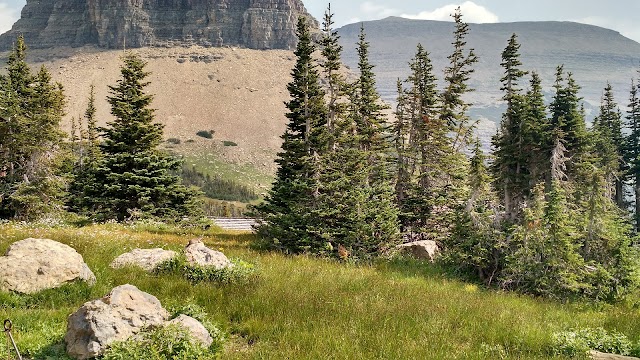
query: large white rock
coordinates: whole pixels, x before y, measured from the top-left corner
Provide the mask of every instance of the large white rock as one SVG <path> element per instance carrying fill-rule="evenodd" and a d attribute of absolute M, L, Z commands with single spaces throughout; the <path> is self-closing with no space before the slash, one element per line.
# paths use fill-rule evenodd
<path fill-rule="evenodd" d="M 213 267 L 217 269 L 221 269 L 234 266 L 233 265 L 230 260 L 221 252 L 213 250 L 205 246 L 203 242 L 199 240 L 191 240 L 189 244 L 185 249 L 185 255 L 188 262 L 193 265 L 197 265 L 207 267 Z"/>
<path fill-rule="evenodd" d="M 128 265 L 138 266 L 147 271 L 151 272 L 160 264 L 177 256 L 176 252 L 159 248 L 153 249 L 135 249 L 130 252 L 121 255 L 114 259 L 110 265 L 113 268 L 121 268 Z"/>
<path fill-rule="evenodd" d="M 187 315 L 181 314 L 176 318 L 166 323 L 169 324 L 177 324 L 182 327 L 186 329 L 191 335 L 192 339 L 196 341 L 202 345 L 208 348 L 212 344 L 213 340 L 207 329 L 197 320 Z"/>
<path fill-rule="evenodd" d="M 432 262 L 436 259 L 439 253 L 439 248 L 436 242 L 431 240 L 423 240 L 399 245 L 395 248 L 409 253 L 418 259 L 424 259 L 428 260 Z"/>
<path fill-rule="evenodd" d="M 103 354 L 107 346 L 116 341 L 123 341 L 136 334 L 144 327 L 160 326 L 169 318 L 169 314 L 161 305 L 157 298 L 147 293 L 141 291 L 132 285 L 123 285 L 115 288 L 104 298 L 85 303 L 79 310 L 69 316 L 65 341 L 68 354 L 77 359 L 85 359 L 95 357 Z"/>
<path fill-rule="evenodd" d="M 0 257 L 0 290 L 7 291 L 13 291 L 21 293 L 35 293 L 47 289 L 58 287 L 66 283 L 79 279 L 86 281 L 91 285 L 95 283 L 96 279 L 94 275 L 78 252 L 69 246 L 52 240 L 46 239 L 27 238 L 12 244 L 4 256 Z"/>

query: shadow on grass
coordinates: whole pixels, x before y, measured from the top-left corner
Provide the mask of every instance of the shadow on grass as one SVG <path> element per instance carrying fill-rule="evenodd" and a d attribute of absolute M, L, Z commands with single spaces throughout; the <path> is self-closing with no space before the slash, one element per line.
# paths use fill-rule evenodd
<path fill-rule="evenodd" d="M 32 352 L 28 351 L 21 355 L 29 357 L 28 358 L 32 359 L 43 359 L 70 360 L 74 359 L 67 355 L 66 350 L 66 345 L 63 339 L 59 340 L 51 343 L 37 350 Z"/>
<path fill-rule="evenodd" d="M 57 288 L 44 290 L 34 294 L 20 294 L 13 292 L 0 292 L 0 309 L 57 309 L 63 307 L 69 306 L 69 304 L 81 304 L 89 300 L 91 296 L 91 288 L 85 281 L 77 281 Z"/>
<path fill-rule="evenodd" d="M 414 278 L 419 277 L 434 280 L 443 280 L 464 282 L 476 285 L 482 285 L 470 277 L 461 274 L 454 269 L 445 265 L 437 263 L 432 263 L 426 260 L 421 260 L 406 256 L 399 256 L 389 260 L 379 260 L 374 265 L 377 270 L 388 274 L 410 278 Z"/>

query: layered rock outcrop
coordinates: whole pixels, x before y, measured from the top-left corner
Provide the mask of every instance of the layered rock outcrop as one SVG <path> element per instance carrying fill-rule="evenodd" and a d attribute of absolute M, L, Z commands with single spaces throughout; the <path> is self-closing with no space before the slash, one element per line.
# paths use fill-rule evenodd
<path fill-rule="evenodd" d="M 153 46 L 175 46 L 195 44 L 205 46 L 233 45 L 256 49 L 292 49 L 296 44 L 295 27 L 298 16 L 307 16 L 316 28 L 318 23 L 307 12 L 301 0 L 53 0 L 49 1 L 27 0 L 20 19 L 10 31 L 0 36 L 0 50 L 8 50 L 18 34 L 23 34 L 28 45 L 32 48 L 43 48 L 59 46 L 72 46 L 95 45 L 105 48 L 113 48 Z"/>

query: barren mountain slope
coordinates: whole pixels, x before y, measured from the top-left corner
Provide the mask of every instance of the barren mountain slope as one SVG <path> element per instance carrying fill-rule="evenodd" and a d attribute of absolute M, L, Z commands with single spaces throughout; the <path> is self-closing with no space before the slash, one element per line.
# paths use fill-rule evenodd
<path fill-rule="evenodd" d="M 290 80 L 290 71 L 294 64 L 293 54 L 289 51 L 281 50 L 264 51 L 230 48 L 203 48 L 194 46 L 189 48 L 144 48 L 132 50 L 148 62 L 146 70 L 150 71 L 148 92 L 155 95 L 153 106 L 156 110 L 156 120 L 165 124 L 165 138 L 178 138 L 182 142 L 174 148 L 181 153 L 203 155 L 219 154 L 232 163 L 249 165 L 257 168 L 261 173 L 272 174 L 275 168 L 272 160 L 279 148 L 286 121 L 284 101 L 288 99 L 286 85 Z M 29 52 L 29 61 L 35 65 L 44 64 L 52 73 L 53 77 L 64 85 L 68 101 L 64 128 L 69 131 L 72 117 L 79 118 L 85 111 L 90 84 L 95 84 L 99 124 L 103 125 L 112 119 L 107 101 L 108 85 L 114 85 L 119 77 L 121 51 L 107 51 L 84 47 L 74 49 L 34 50 Z M 196 135 L 199 130 L 215 130 L 214 140 L 205 139 Z M 222 146 L 224 140 L 235 142 L 237 146 Z M 42 61 L 64 55 L 69 57 Z"/>

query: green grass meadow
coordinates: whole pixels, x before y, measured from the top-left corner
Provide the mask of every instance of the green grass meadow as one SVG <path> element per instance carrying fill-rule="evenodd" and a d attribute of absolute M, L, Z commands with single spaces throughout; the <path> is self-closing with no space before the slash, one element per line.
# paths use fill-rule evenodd
<path fill-rule="evenodd" d="M 11 243 L 29 237 L 49 238 L 70 245 L 80 252 L 97 277 L 96 286 L 75 284 L 29 296 L 0 293 L 0 319 L 10 318 L 14 324 L 14 336 L 22 353 L 31 359 L 65 359 L 63 339 L 66 328 L 66 318 L 83 303 L 103 296 L 116 286 L 129 283 L 159 298 L 166 309 L 196 303 L 206 310 L 211 320 L 229 335 L 220 358 L 225 359 L 558 359 L 551 351 L 553 333 L 570 329 L 603 327 L 608 330 L 621 332 L 635 342 L 640 336 L 640 313 L 631 300 L 617 305 L 563 304 L 485 289 L 449 277 L 435 266 L 409 259 L 380 260 L 374 264 L 353 264 L 302 256 L 292 257 L 250 250 L 253 235 L 212 230 L 190 234 L 160 227 L 144 226 L 99 225 L 80 228 L 41 226 L 5 223 L 0 225 L 0 253 L 4 253 Z M 178 275 L 152 275 L 135 268 L 111 269 L 108 265 L 118 255 L 137 247 L 162 247 L 179 251 L 190 239 L 201 236 L 209 247 L 222 250 L 227 256 L 256 264 L 259 276 L 250 283 L 224 285 L 205 283 L 194 285 Z M 7 344 L 0 338 L 0 359 L 7 358 Z"/>

